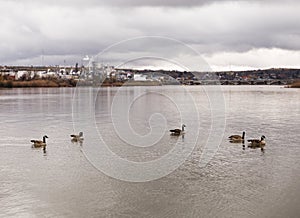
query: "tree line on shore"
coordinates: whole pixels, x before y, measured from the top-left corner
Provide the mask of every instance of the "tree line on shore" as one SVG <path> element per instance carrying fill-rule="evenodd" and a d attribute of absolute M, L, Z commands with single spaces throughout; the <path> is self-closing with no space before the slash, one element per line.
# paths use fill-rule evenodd
<path fill-rule="evenodd" d="M 186 80 L 229 80 L 227 81 L 236 80 L 244 81 L 249 80 L 288 80 L 295 84 L 288 84 L 289 87 L 300 87 L 300 69 L 269 69 L 263 70 L 241 71 L 208 72 L 194 72 L 182 71 L 170 70 L 172 71 L 164 70 L 146 70 L 122 69 L 122 71 L 140 74 L 165 75 L 175 79 Z M 17 87 L 72 87 L 76 86 L 79 79 L 70 78 L 66 79 L 66 78 L 53 77 L 51 76 L 42 78 L 38 76 L 35 76 L 31 78 L 24 76 L 22 76 L 16 80 L 9 77 L 9 76 L 2 73 L 0 76 L 0 87 L 8 88 Z M 123 81 L 118 81 L 113 77 L 109 77 L 98 81 L 96 77 L 91 80 L 81 81 L 81 85 L 91 85 L 114 86 L 121 86 Z M 33 70 L 36 68 L 31 68 L 29 69 Z"/>

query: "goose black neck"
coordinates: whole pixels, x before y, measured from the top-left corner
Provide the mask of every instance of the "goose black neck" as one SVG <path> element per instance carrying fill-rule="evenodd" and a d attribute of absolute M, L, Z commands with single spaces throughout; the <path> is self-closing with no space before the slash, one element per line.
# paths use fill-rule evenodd
<path fill-rule="evenodd" d="M 242 134 L 242 138 L 243 140 L 245 136 L 245 132 L 243 132 Z"/>
<path fill-rule="evenodd" d="M 44 135 L 43 139 L 43 143 L 46 143 L 46 137 Z"/>

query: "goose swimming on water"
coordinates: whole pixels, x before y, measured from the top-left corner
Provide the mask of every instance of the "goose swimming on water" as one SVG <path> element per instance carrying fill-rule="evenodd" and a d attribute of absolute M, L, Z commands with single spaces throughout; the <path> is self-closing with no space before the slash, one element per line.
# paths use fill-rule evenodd
<path fill-rule="evenodd" d="M 173 135 L 178 136 L 182 134 L 184 134 L 184 129 L 186 126 L 187 125 L 183 124 L 181 129 L 174 129 L 170 130 L 172 136 Z"/>
<path fill-rule="evenodd" d="M 256 148 L 257 147 L 264 147 L 266 144 L 265 139 L 267 138 L 263 135 L 262 134 L 261 139 L 251 139 L 247 140 L 249 143 L 248 147 Z"/>
<path fill-rule="evenodd" d="M 83 139 L 83 132 L 79 132 L 79 134 L 77 135 L 74 134 L 70 135 L 72 137 L 72 141 L 75 142 L 84 140 Z"/>
<path fill-rule="evenodd" d="M 244 142 L 245 135 L 245 131 L 243 131 L 242 136 L 240 135 L 232 135 L 227 138 L 229 139 L 231 143 L 240 143 Z"/>
<path fill-rule="evenodd" d="M 37 148 L 43 147 L 44 152 L 46 149 L 46 144 L 47 146 L 46 142 L 46 138 L 48 138 L 47 134 L 46 136 L 45 134 L 43 137 L 43 140 L 31 140 L 32 144 L 33 143 L 32 147 Z"/>

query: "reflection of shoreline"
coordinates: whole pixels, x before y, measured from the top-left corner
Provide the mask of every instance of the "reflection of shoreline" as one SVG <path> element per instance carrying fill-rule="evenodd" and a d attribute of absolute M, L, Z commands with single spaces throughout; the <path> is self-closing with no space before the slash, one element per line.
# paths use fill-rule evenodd
<path fill-rule="evenodd" d="M 143 81 L 136 81 L 132 80 L 128 81 L 111 81 L 107 80 L 107 81 L 95 83 L 94 81 L 81 81 L 77 84 L 80 86 L 95 86 L 100 87 L 98 86 L 105 87 L 112 87 L 129 86 L 160 86 L 163 84 L 159 81 L 149 81 L 151 80 Z"/>
<path fill-rule="evenodd" d="M 125 86 L 160 86 L 163 84 L 159 81 L 128 81 L 123 84 Z"/>

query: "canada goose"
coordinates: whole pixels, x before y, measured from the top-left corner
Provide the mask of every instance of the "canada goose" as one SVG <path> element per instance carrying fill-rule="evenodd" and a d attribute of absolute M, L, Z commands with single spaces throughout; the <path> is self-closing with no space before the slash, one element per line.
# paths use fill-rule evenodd
<path fill-rule="evenodd" d="M 238 135 L 232 135 L 228 137 L 231 143 L 240 143 L 244 142 L 245 135 L 245 131 L 243 131 L 242 136 Z"/>
<path fill-rule="evenodd" d="M 42 142 L 41 140 L 31 140 L 32 144 L 33 143 L 32 147 L 36 148 L 43 147 L 44 152 L 46 148 L 46 138 L 48 138 L 48 136 L 46 135 L 44 135 L 43 138 Z"/>
<path fill-rule="evenodd" d="M 248 147 L 256 148 L 257 147 L 262 147 L 266 145 L 265 138 L 267 138 L 263 135 L 262 134 L 261 139 L 251 139 L 247 140 L 249 143 Z"/>
<path fill-rule="evenodd" d="M 182 129 L 174 129 L 170 130 L 172 136 L 173 135 L 178 136 L 182 134 L 184 134 L 184 129 L 186 126 L 184 123 L 182 126 Z"/>
<path fill-rule="evenodd" d="M 72 137 L 72 141 L 75 142 L 84 140 L 83 139 L 83 132 L 79 132 L 79 134 L 77 135 L 74 134 L 70 135 Z"/>

